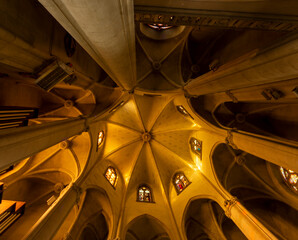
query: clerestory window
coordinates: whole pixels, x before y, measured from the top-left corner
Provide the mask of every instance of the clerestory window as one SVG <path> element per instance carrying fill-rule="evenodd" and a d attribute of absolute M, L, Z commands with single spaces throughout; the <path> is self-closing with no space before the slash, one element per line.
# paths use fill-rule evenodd
<path fill-rule="evenodd" d="M 105 173 L 105 177 L 113 187 L 116 187 L 117 179 L 117 175 L 116 170 L 112 167 L 108 167 Z"/>
<path fill-rule="evenodd" d="M 175 174 L 175 175 L 173 179 L 173 183 L 178 194 L 182 192 L 190 183 L 189 181 L 183 173 L 179 173 Z"/>
<path fill-rule="evenodd" d="M 199 156 L 201 160 L 202 158 L 202 141 L 199 140 L 193 137 L 190 140 L 190 147 L 192 151 L 193 152 Z"/>
<path fill-rule="evenodd" d="M 98 134 L 97 141 L 97 151 L 99 149 L 102 144 L 104 140 L 104 131 L 100 131 Z"/>
<path fill-rule="evenodd" d="M 280 167 L 280 171 L 283 178 L 288 187 L 295 192 L 298 193 L 298 174 L 295 172 L 289 169 L 286 169 L 282 167 Z"/>
<path fill-rule="evenodd" d="M 139 187 L 138 192 L 138 198 L 137 200 L 141 202 L 153 202 L 151 191 L 149 187 L 145 185 L 143 185 Z"/>

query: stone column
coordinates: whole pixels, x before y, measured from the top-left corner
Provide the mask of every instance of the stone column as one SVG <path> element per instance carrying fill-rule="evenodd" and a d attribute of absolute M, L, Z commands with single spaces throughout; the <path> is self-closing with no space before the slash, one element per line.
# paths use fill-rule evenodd
<path fill-rule="evenodd" d="M 226 140 L 232 147 L 241 149 L 246 152 L 261 158 L 276 165 L 281 166 L 294 171 L 298 172 L 298 147 L 273 141 L 268 139 L 261 138 L 236 132 L 229 132 Z"/>
<path fill-rule="evenodd" d="M 23 239 L 30 240 L 50 240 L 56 233 L 62 224 L 64 220 L 75 204 L 78 203 L 81 193 L 81 191 L 79 187 L 72 183 L 63 190 L 53 205 L 52 204 L 49 208 L 35 224 L 30 230 L 24 237 Z"/>
<path fill-rule="evenodd" d="M 229 200 L 226 200 L 224 204 L 225 206 L 225 212 L 226 216 L 230 218 L 238 227 L 247 238 L 255 240 L 256 239 L 261 239 L 265 240 L 266 239 L 277 240 L 277 238 L 267 229 L 251 214 L 239 203 L 235 197 L 234 197 Z"/>
<path fill-rule="evenodd" d="M 12 129 L 0 130 L 0 169 L 3 169 L 26 158 L 58 143 L 69 138 L 70 137 L 81 133 L 86 130 L 86 119 L 78 118 L 52 122 L 39 125 L 35 125 L 31 126 Z"/>
<path fill-rule="evenodd" d="M 296 34 L 266 49 L 253 52 L 231 62 L 221 66 L 215 71 L 211 71 L 195 79 L 185 86 L 186 92 L 191 95 L 202 95 L 221 92 L 268 83 L 276 82 L 286 80 L 293 79 L 298 77 L 298 35 Z"/>
<path fill-rule="evenodd" d="M 136 67 L 135 44 L 135 33 L 134 20 L 133 1 L 125 0 L 113 1 L 109 0 L 92 1 L 78 0 L 74 1 L 66 0 L 38 0 L 53 16 L 76 40 L 90 55 L 108 74 L 117 84 L 127 90 L 131 90 L 136 85 Z"/>

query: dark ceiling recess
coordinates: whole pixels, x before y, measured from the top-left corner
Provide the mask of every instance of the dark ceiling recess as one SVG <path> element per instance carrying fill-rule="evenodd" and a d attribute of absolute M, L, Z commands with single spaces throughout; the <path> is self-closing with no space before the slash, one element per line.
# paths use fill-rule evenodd
<path fill-rule="evenodd" d="M 74 38 L 68 33 L 67 33 L 64 38 L 64 44 L 66 53 L 68 57 L 72 57 L 75 52 L 76 48 L 76 42 Z"/>

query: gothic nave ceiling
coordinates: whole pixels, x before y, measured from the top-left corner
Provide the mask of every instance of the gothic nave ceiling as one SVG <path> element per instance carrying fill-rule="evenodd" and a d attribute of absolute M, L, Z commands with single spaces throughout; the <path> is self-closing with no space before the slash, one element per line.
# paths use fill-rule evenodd
<path fill-rule="evenodd" d="M 227 225 L 228 236 L 232 222 L 225 217 L 222 209 L 223 195 L 220 201 L 205 199 L 198 200 L 183 213 L 192 197 L 190 188 L 183 190 L 191 182 L 196 194 L 207 197 L 218 194 L 222 190 L 212 162 L 215 158 L 220 169 L 228 161 L 237 159 L 228 155 L 229 147 L 223 155 L 221 149 L 233 143 L 232 134 L 236 133 L 245 139 L 252 138 L 251 149 L 256 141 L 274 141 L 287 149 L 297 145 L 297 100 L 298 92 L 297 69 L 298 44 L 292 40 L 297 38 L 298 20 L 296 3 L 282 4 L 278 1 L 265 1 L 201 0 L 143 1 L 110 1 L 28 0 L 29 5 L 15 0 L 6 2 L 0 14 L 0 42 L 0 106 L 4 108 L 30 108 L 38 110 L 38 117 L 29 120 L 29 125 L 39 124 L 66 119 L 84 120 L 84 132 L 40 152 L 21 162 L 8 178 L 7 196 L 14 196 L 12 189 L 17 182 L 27 190 L 40 179 L 40 198 L 28 199 L 29 213 L 32 206 L 60 194 L 61 190 L 73 182 L 87 189 L 89 185 L 103 189 L 101 194 L 108 196 L 110 207 L 105 229 L 113 225 L 113 232 L 127 231 L 132 236 L 139 231 L 137 224 L 152 225 L 160 234 L 164 232 L 154 225 L 146 214 L 153 213 L 168 224 L 180 228 L 180 224 L 204 239 L 206 232 L 217 237 L 216 226 Z M 42 73 L 37 72 L 47 63 L 59 60 L 74 71 L 70 82 L 60 82 L 50 89 L 42 89 L 35 83 Z M 143 184 L 152 189 L 151 204 L 135 203 L 139 201 L 138 189 Z M 175 181 L 176 174 L 186 175 L 189 179 L 180 192 Z M 119 178 L 114 185 L 110 182 L 105 171 L 112 167 Z M 93 189 L 85 194 L 86 205 L 99 198 Z M 204 145 L 204 160 L 193 143 L 192 138 Z M 133 220 L 143 214 L 147 216 L 129 228 L 125 229 Z M 104 222 L 105 216 L 98 204 L 99 220 Z M 67 41 L 76 46 L 74 50 L 65 47 Z M 215 156 L 211 154 L 220 141 L 221 145 Z M 100 132 L 102 138 L 99 145 L 95 144 Z M 21 15 L 22 9 L 28 8 L 27 15 Z M 242 239 L 242 233 L 237 230 L 238 239 Z M 37 210 L 40 215 L 47 208 Z M 27 197 L 28 193 L 24 190 L 24 195 L 18 198 Z M 179 209 L 183 200 L 185 209 Z M 209 226 L 210 215 L 214 222 Z M 139 232 L 139 236 L 147 235 Z"/>
<path fill-rule="evenodd" d="M 172 95 L 166 96 L 143 96 L 135 94 L 131 94 L 128 100 L 114 112 L 111 113 L 102 120 L 105 125 L 105 141 L 102 151 L 102 158 L 113 163 L 120 172 L 124 179 L 127 189 L 127 195 L 135 194 L 135 189 L 141 184 L 147 184 L 153 188 L 155 196 L 162 192 L 169 193 L 170 185 L 173 175 L 176 171 L 180 170 L 188 171 L 197 167 L 192 159 L 193 158 L 188 144 L 190 136 L 196 131 L 200 129 L 200 126 L 196 125 L 191 117 L 182 115 L 177 109 L 175 103 L 175 99 Z"/>

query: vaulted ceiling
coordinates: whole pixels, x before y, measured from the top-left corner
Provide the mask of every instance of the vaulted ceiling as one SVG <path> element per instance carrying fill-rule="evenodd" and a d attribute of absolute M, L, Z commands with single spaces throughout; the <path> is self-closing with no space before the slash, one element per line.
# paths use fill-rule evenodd
<path fill-rule="evenodd" d="M 57 171 L 65 173 L 56 178 L 66 185 L 84 175 L 82 184 L 100 187 L 108 193 L 114 216 L 109 219 L 114 225 L 114 232 L 123 230 L 133 219 L 141 215 L 145 216 L 128 231 L 133 240 L 135 235 L 144 236 L 138 230 L 138 224 L 150 226 L 160 234 L 164 234 L 162 229 L 155 225 L 147 214 L 151 212 L 156 215 L 159 221 L 164 218 L 167 225 L 181 227 L 175 220 L 184 218 L 184 213 L 190 220 L 185 224 L 196 226 L 208 222 L 209 216 L 223 218 L 222 207 L 209 200 L 200 200 L 185 213 L 179 206 L 179 200 L 172 184 L 174 173 L 185 172 L 201 195 L 217 191 L 218 183 L 211 166 L 213 147 L 219 142 L 229 141 L 225 130 L 241 125 L 245 131 L 272 136 L 264 132 L 249 130 L 255 122 L 243 124 L 245 117 L 259 111 L 269 111 L 270 117 L 283 118 L 286 113 L 278 111 L 275 115 L 262 95 L 254 95 L 260 87 L 231 92 L 223 90 L 230 79 L 218 85 L 204 81 L 211 76 L 219 78 L 228 76 L 234 64 L 241 63 L 247 71 L 251 65 L 251 59 L 269 49 L 274 42 L 285 38 L 297 29 L 296 4 L 291 0 L 287 5 L 273 0 L 268 8 L 268 1 L 235 1 L 185 1 L 178 0 L 168 1 L 116 1 L 106 0 L 100 1 L 38 0 L 61 26 L 51 33 L 49 24 L 45 28 L 54 39 L 50 40 L 39 37 L 34 49 L 23 58 L 16 57 L 15 50 L 28 45 L 13 40 L 6 51 L 0 51 L 1 63 L 13 68 L 12 80 L 5 76 L 0 78 L 0 99 L 8 106 L 18 106 L 25 103 L 29 106 L 39 108 L 39 118 L 30 121 L 31 125 L 80 116 L 91 117 L 89 132 L 69 139 L 25 160 L 20 171 L 11 176 L 19 179 L 39 176 L 46 180 L 48 185 L 54 185 Z M 33 84 L 34 76 L 16 73 L 15 68 L 31 72 L 44 61 L 51 58 L 55 54 L 64 61 L 73 61 L 77 79 L 73 85 L 59 84 L 49 92 L 42 91 Z M 288 116 L 290 123 L 295 117 L 296 98 L 291 92 L 297 81 L 293 80 L 287 87 L 283 82 L 273 86 L 282 90 L 284 95 L 282 101 L 290 101 Z M 136 204 L 137 187 L 146 183 L 152 190 L 154 203 L 148 206 Z M 79 45 L 72 60 L 59 47 L 66 32 L 70 33 Z M 190 150 L 190 137 L 204 140 L 204 163 Z M 103 177 L 107 166 L 114 166 L 119 178 L 119 185 L 113 189 Z M 255 76 L 248 71 L 247 83 L 236 78 L 234 89 L 258 85 L 249 79 Z M 243 121 L 235 104 L 244 97 L 250 101 L 247 106 L 239 103 L 241 109 L 246 109 Z M 169 24 L 175 26 L 166 30 L 157 30 L 150 28 L 149 23 Z M 97 151 L 94 142 L 99 131 L 104 131 L 104 142 Z M 86 194 L 86 205 L 99 198 L 95 190 L 91 195 Z M 219 152 L 216 156 L 219 165 L 229 158 Z M 32 98 L 19 95 L 17 104 L 12 96 L 19 93 L 20 89 Z M 186 188 L 184 206 L 192 196 Z M 183 105 L 190 115 L 182 113 L 176 108 Z M 281 136 L 294 141 L 291 132 Z M 37 59 L 37 52 L 45 49 L 46 53 Z M 263 107 L 259 102 L 252 105 L 251 101 L 261 100 L 266 102 Z M 10 35 L 6 35 L 3 46 L 11 41 Z M 43 13 L 43 23 L 52 17 Z M 290 63 L 289 70 L 294 69 L 297 63 Z M 178 230 L 170 234 L 179 239 Z M 221 128 L 215 127 L 214 121 L 218 121 Z M 269 80 L 258 71 L 256 75 Z M 176 208 L 177 215 L 173 214 L 172 205 Z M 124 222 L 118 229 L 117 221 Z M 206 219 L 200 220 L 198 215 L 203 215 Z M 99 222 L 105 218 L 100 214 Z M 34 24 L 40 24 L 32 17 Z M 48 40 L 51 48 L 48 54 Z M 20 6 L 15 12 L 22 11 Z M 199 169 L 203 174 L 196 174 Z M 216 72 L 219 67 L 224 70 Z M 271 81 L 281 80 L 277 77 Z M 16 34 L 12 39 L 18 39 Z M 200 230 L 196 234 L 205 232 Z M 42 28 L 34 25 L 36 29 Z M 5 59 L 10 59 L 10 64 Z"/>
<path fill-rule="evenodd" d="M 141 184 L 147 184 L 154 189 L 154 194 L 159 195 L 164 192 L 168 195 L 170 187 L 171 180 L 175 172 L 179 170 L 196 168 L 189 146 L 189 138 L 195 131 L 201 128 L 188 116 L 183 116 L 177 109 L 175 103 L 175 97 L 171 95 L 167 96 L 141 96 L 133 93 L 125 103 L 103 120 L 106 124 L 106 130 L 105 143 L 103 147 L 103 158 L 107 159 L 113 163 L 121 173 L 124 178 L 127 187 L 127 191 L 133 194 L 136 188 Z"/>

